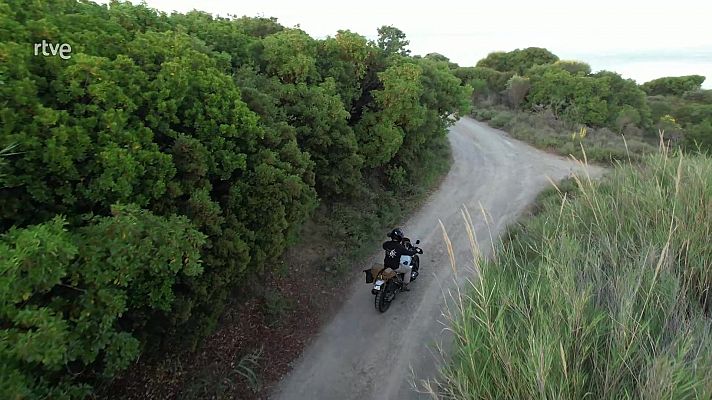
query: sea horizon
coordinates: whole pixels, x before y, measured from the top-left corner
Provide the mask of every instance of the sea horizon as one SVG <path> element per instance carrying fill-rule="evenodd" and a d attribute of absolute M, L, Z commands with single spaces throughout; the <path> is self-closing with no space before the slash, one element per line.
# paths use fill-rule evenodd
<path fill-rule="evenodd" d="M 654 49 L 625 52 L 617 51 L 590 53 L 561 52 L 560 59 L 571 59 L 578 60 L 588 63 L 593 71 L 606 70 L 617 72 L 624 77 L 633 79 L 639 84 L 655 79 L 668 76 L 701 75 L 707 77 L 701 87 L 705 89 L 712 89 L 712 48 L 698 48 Z"/>

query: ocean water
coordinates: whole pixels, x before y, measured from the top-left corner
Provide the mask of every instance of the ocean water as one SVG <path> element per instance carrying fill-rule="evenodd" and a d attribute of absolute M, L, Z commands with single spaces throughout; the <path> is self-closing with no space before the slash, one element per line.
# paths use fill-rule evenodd
<path fill-rule="evenodd" d="M 584 61 L 590 64 L 594 72 L 600 70 L 608 70 L 617 72 L 624 77 L 633 79 L 640 84 L 661 77 L 690 75 L 695 74 L 707 77 L 702 87 L 706 89 L 712 89 L 712 48 L 705 49 L 681 49 L 623 53 L 595 54 L 577 53 L 562 55 L 561 59 L 575 59 Z"/>

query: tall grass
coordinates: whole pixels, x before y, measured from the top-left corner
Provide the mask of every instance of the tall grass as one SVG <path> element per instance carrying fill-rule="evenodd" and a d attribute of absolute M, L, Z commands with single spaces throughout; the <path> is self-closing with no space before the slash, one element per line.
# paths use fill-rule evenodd
<path fill-rule="evenodd" d="M 509 230 L 491 261 L 477 260 L 479 273 L 466 291 L 457 296 L 451 321 L 455 342 L 451 357 L 432 393 L 440 397 L 460 399 L 712 399 L 712 267 L 712 159 L 704 156 L 687 157 L 662 153 L 647 157 L 637 166 L 618 166 L 599 184 L 586 177 L 575 178 L 578 188 L 572 198 L 566 193 L 545 196 L 540 214 Z"/>

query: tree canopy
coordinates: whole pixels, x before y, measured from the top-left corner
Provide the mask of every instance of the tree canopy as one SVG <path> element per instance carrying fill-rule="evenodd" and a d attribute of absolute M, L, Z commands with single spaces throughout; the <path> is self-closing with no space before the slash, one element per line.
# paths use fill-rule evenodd
<path fill-rule="evenodd" d="M 479 60 L 476 66 L 491 68 L 497 71 L 504 72 L 512 72 L 520 75 L 524 75 L 528 69 L 536 65 L 550 64 L 560 59 L 557 56 L 546 49 L 535 47 L 530 47 L 523 49 L 518 49 L 508 52 L 494 52 L 489 54 L 486 58 Z"/>
<path fill-rule="evenodd" d="M 689 76 L 671 77 L 665 77 L 656 79 L 642 84 L 641 87 L 648 95 L 673 95 L 680 96 L 691 91 L 700 89 L 702 84 L 705 80 L 705 77 L 700 75 L 687 75 Z"/>

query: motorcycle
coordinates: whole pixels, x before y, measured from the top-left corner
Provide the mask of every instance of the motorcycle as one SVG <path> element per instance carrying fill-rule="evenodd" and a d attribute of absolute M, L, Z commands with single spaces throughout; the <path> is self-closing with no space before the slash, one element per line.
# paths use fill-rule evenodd
<path fill-rule="evenodd" d="M 375 295 L 375 308 L 382 313 L 386 311 L 399 292 L 403 289 L 403 284 L 404 272 L 378 265 L 379 268 L 374 268 L 365 270 L 367 283 L 373 283 L 373 287 L 371 293 Z M 403 243 L 405 247 L 411 250 L 415 250 L 417 254 L 410 256 L 401 256 L 400 264 L 412 266 L 411 277 L 411 282 L 415 281 L 419 274 L 419 259 L 418 254 L 423 254 L 422 249 L 414 245 L 421 243 L 418 239 L 413 246 L 408 238 L 404 238 Z"/>

